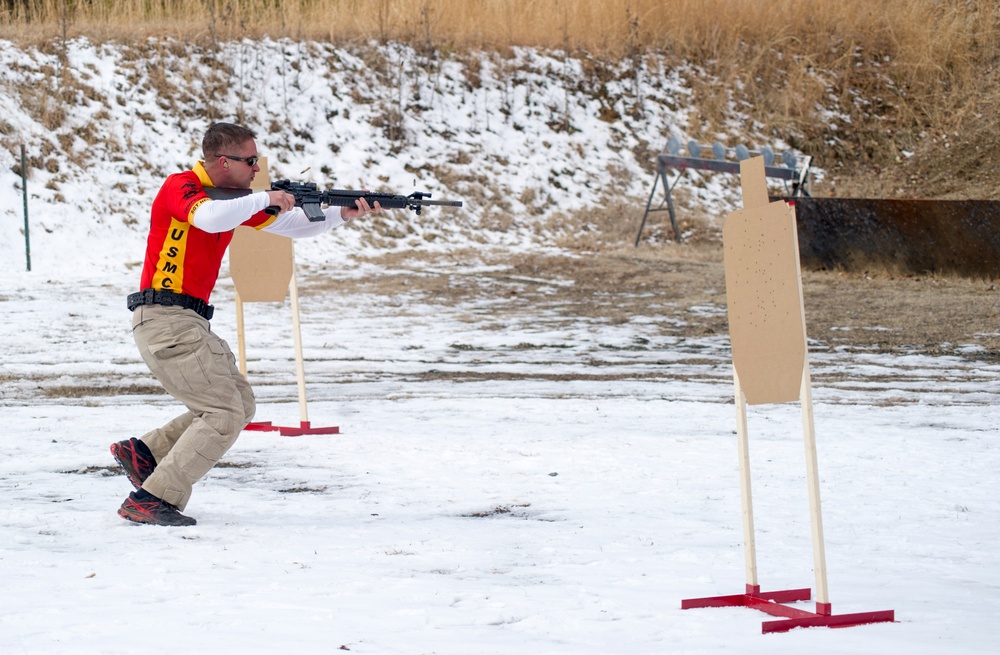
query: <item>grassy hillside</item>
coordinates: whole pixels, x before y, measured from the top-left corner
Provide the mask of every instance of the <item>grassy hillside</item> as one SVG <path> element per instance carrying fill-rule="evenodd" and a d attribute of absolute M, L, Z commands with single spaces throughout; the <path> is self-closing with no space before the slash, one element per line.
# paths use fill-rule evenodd
<path fill-rule="evenodd" d="M 221 47 L 235 39 L 262 36 L 343 43 L 400 41 L 438 57 L 455 57 L 470 49 L 500 51 L 519 44 L 586 56 L 594 63 L 582 83 L 599 90 L 610 77 L 625 78 L 649 55 L 676 64 L 694 91 L 687 132 L 710 142 L 717 134 L 733 132 L 733 115 L 752 115 L 754 132 L 772 136 L 815 156 L 830 175 L 817 192 L 825 195 L 1000 198 L 1000 146 L 993 109 L 1000 98 L 997 67 L 1000 37 L 1000 5 L 993 0 L 810 0 L 494 0 L 486 3 L 463 0 L 150 0 L 5 0 L 0 3 L 0 25 L 8 39 L 55 49 L 80 34 L 97 41 L 138 42 L 148 36 L 170 36 L 208 48 Z"/>

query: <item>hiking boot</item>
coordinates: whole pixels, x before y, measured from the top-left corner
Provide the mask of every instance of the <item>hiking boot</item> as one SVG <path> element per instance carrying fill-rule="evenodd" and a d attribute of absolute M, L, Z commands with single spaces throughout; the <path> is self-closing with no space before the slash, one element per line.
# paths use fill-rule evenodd
<path fill-rule="evenodd" d="M 167 526 L 190 526 L 196 524 L 196 520 L 180 513 L 176 506 L 166 502 L 141 489 L 137 492 L 132 492 L 119 509 L 118 514 L 128 520 L 139 523 Z"/>
<path fill-rule="evenodd" d="M 156 466 L 156 462 L 148 448 L 141 440 L 134 438 L 111 444 L 110 450 L 114 458 L 123 469 L 129 480 L 136 489 L 140 488 L 142 484 L 152 473 Z"/>

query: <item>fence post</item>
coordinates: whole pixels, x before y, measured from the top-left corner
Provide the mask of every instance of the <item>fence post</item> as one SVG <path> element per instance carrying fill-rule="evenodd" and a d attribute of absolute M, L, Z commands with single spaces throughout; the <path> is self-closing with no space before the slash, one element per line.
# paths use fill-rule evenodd
<path fill-rule="evenodd" d="M 23 199 L 24 223 L 24 229 L 26 256 L 26 269 L 29 273 L 31 269 L 30 242 L 28 212 L 28 197 L 26 185 L 27 176 L 24 145 L 20 145 L 22 187 Z"/>

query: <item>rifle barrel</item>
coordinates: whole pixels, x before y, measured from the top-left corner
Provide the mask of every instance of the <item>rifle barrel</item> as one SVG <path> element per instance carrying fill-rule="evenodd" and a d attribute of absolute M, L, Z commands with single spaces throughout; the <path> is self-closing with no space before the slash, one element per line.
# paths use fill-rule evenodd
<path fill-rule="evenodd" d="M 419 202 L 419 204 L 427 206 L 439 206 L 460 207 L 464 206 L 462 201 L 426 200 L 421 200 L 419 201 L 413 201 L 415 202 Z"/>

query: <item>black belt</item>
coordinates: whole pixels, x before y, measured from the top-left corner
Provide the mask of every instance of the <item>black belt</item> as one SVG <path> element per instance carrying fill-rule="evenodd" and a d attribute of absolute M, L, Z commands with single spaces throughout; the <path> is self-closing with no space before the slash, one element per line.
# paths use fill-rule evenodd
<path fill-rule="evenodd" d="M 133 311 L 137 306 L 155 304 L 177 306 L 192 310 L 207 320 L 211 320 L 214 313 L 214 307 L 200 299 L 189 295 L 176 293 L 171 291 L 148 288 L 139 292 L 131 294 L 127 297 L 128 310 Z"/>

